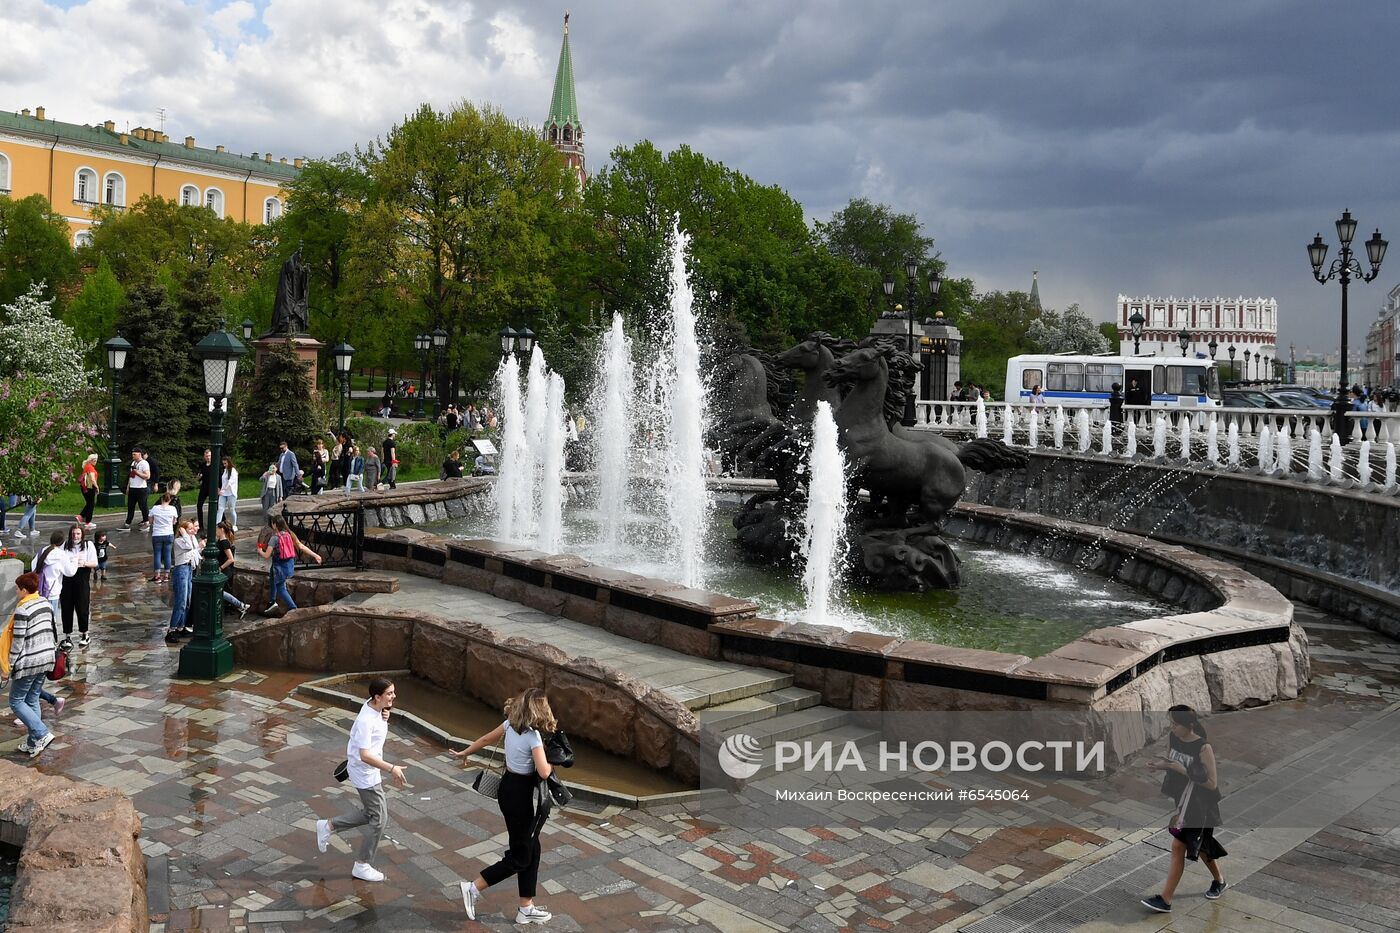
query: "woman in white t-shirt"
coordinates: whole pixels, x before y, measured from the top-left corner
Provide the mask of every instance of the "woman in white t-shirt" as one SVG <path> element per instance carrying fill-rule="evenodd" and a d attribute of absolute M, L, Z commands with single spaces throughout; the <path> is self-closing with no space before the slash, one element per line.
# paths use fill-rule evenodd
<path fill-rule="evenodd" d="M 160 583 L 169 581 L 173 562 L 174 526 L 179 516 L 178 510 L 173 506 L 173 496 L 168 492 L 161 496 L 158 504 L 151 509 L 151 537 L 153 553 L 154 575 L 151 582 Z"/>
<path fill-rule="evenodd" d="M 487 887 L 516 875 L 520 902 L 515 922 L 523 924 L 544 924 L 552 914 L 533 904 L 541 852 L 539 839 L 535 829 L 535 792 L 537 784 L 552 774 L 552 767 L 547 761 L 542 733 L 553 733 L 558 727 L 544 691 L 530 687 L 506 704 L 506 721 L 462 750 L 450 753 L 466 761 L 476 751 L 503 741 L 505 766 L 498 795 L 498 804 L 508 829 L 508 848 L 501 860 L 485 869 L 474 882 L 460 882 L 468 919 L 476 919 L 476 905 Z"/>
<path fill-rule="evenodd" d="M 237 506 L 239 475 L 230 458 L 226 456 L 221 461 L 222 469 L 219 489 L 216 520 L 216 525 L 223 523 L 224 519 L 228 517 L 232 528 L 236 533 L 238 529 Z"/>

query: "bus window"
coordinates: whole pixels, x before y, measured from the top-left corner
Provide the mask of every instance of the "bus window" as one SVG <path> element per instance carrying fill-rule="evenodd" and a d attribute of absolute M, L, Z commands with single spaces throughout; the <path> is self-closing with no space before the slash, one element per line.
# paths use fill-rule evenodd
<path fill-rule="evenodd" d="M 1085 391 L 1097 393 L 1111 393 L 1112 384 L 1116 382 L 1122 384 L 1124 371 L 1122 364 L 1085 363 Z"/>
<path fill-rule="evenodd" d="M 1152 389 L 1154 395 L 1164 393 L 1166 388 L 1166 367 L 1161 365 L 1153 366 Z"/>
<path fill-rule="evenodd" d="M 1045 387 L 1049 391 L 1065 391 L 1080 392 L 1084 391 L 1083 364 L 1066 362 L 1050 362 L 1047 367 L 1048 371 L 1048 382 Z"/>
<path fill-rule="evenodd" d="M 1029 390 L 1038 385 L 1044 386 L 1043 374 L 1041 369 L 1024 369 L 1022 375 L 1022 389 Z"/>
<path fill-rule="evenodd" d="M 1194 396 L 1209 395 L 1209 387 L 1208 368 L 1200 366 L 1168 366 L 1166 389 L 1167 394 Z"/>

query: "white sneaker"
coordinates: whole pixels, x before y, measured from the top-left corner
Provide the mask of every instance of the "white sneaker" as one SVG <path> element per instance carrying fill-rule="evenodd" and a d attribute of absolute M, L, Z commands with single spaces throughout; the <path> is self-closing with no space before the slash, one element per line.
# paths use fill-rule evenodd
<path fill-rule="evenodd" d="M 29 749 L 28 754 L 32 757 L 36 757 L 54 741 L 55 737 L 54 733 L 49 732 L 36 744 Z"/>
<path fill-rule="evenodd" d="M 317 846 L 320 853 L 326 853 L 331 836 L 331 826 L 329 820 L 318 820 L 316 824 Z"/>
<path fill-rule="evenodd" d="M 535 905 L 519 908 L 515 920 L 516 924 L 543 924 L 553 918 L 551 913 Z"/>
<path fill-rule="evenodd" d="M 370 865 L 366 863 L 356 862 L 352 869 L 352 876 L 357 879 L 369 882 L 379 882 L 384 880 L 384 874 L 375 869 Z"/>
<path fill-rule="evenodd" d="M 460 885 L 463 898 L 464 908 L 468 919 L 476 920 L 476 906 L 482 895 L 473 882 L 463 881 Z"/>

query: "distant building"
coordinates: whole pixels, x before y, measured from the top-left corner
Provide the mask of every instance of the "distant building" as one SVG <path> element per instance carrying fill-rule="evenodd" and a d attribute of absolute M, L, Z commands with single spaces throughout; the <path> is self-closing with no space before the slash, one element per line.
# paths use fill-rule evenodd
<path fill-rule="evenodd" d="M 1377 317 L 1367 332 L 1363 365 L 1360 381 L 1375 387 L 1400 388 L 1400 283 L 1390 289 Z"/>
<path fill-rule="evenodd" d="M 580 186 L 586 183 L 587 178 L 582 128 L 577 105 L 569 35 L 569 14 L 565 12 L 563 36 L 549 112 L 543 127 L 543 138 L 550 143 L 564 156 L 567 163 L 576 175 Z"/>
<path fill-rule="evenodd" d="M 1185 328 L 1190 338 L 1186 354 L 1203 358 L 1209 358 L 1209 345 L 1213 339 L 1217 345 L 1217 360 L 1227 361 L 1228 346 L 1235 345 L 1237 362 L 1243 365 L 1244 351 L 1249 350 L 1252 358 L 1259 357 L 1271 360 L 1277 358 L 1278 306 L 1274 298 L 1185 298 L 1131 297 L 1120 294 L 1117 300 L 1116 319 L 1120 340 L 1120 353 L 1131 356 L 1134 345 L 1130 322 L 1134 313 L 1140 313 L 1145 321 L 1139 349 L 1140 354 L 1180 356 L 1179 333 Z"/>
<path fill-rule="evenodd" d="M 232 154 L 221 145 L 212 149 L 198 147 L 193 136 L 185 136 L 183 143 L 172 143 L 166 133 L 143 127 L 119 132 L 112 120 L 88 126 L 49 119 L 43 107 L 0 114 L 0 195 L 17 199 L 40 193 L 68 222 L 76 246 L 90 237 L 93 208 L 103 204 L 120 210 L 135 203 L 142 195 L 157 195 L 189 205 L 210 207 L 218 217 L 263 224 L 280 217 L 286 202 L 286 187 L 302 168 L 303 160 L 274 159 L 271 153 Z"/>

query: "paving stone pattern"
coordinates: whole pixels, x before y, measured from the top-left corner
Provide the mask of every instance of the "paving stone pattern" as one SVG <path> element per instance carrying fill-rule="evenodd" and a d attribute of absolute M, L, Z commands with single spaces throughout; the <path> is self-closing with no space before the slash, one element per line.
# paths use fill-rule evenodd
<path fill-rule="evenodd" d="M 290 696 L 301 674 L 237 670 L 218 684 L 175 681 L 176 655 L 159 640 L 167 617 L 162 589 L 142 580 L 150 559 L 145 535 L 119 535 L 120 554 L 94 600 L 94 640 L 59 691 L 70 700 L 53 744 L 33 766 L 119 788 L 130 795 L 144 818 L 142 846 L 149 859 L 153 931 L 468 930 L 456 893 L 456 880 L 473 876 L 504 848 L 504 827 L 495 806 L 466 790 L 463 771 L 438 748 L 392 728 L 387 757 L 410 763 L 411 789 L 390 791 L 390 827 L 378 861 L 388 881 L 375 886 L 349 878 L 353 833 L 322 856 L 315 851 L 314 820 L 350 808 L 351 794 L 330 777 L 352 718 L 347 712 Z M 914 813 L 814 810 L 805 826 L 741 798 L 658 811 L 566 811 L 546 826 L 540 902 L 555 913 L 550 929 L 573 931 L 955 930 L 1025 900 L 1082 868 L 1151 841 L 1148 832 L 1088 833 L 1072 824 L 1077 801 L 1046 802 L 1043 812 L 1064 814 L 1059 825 L 1031 825 L 1007 810 L 976 811 L 934 827 Z M 1400 927 L 1397 833 L 1375 828 L 1396 825 L 1400 799 L 1391 786 L 1305 839 L 1265 839 L 1225 864 L 1244 880 L 1219 903 L 1200 899 L 1206 881 L 1199 868 L 1189 873 L 1178 896 L 1178 912 L 1162 920 L 1143 917 L 1135 901 L 1161 883 L 1158 865 L 1132 870 L 1128 883 L 1093 894 L 1109 905 L 1097 923 L 1132 929 L 1219 929 L 1376 930 Z M 1374 721 L 1400 700 L 1399 649 L 1370 632 L 1299 610 L 1314 642 L 1316 681 L 1305 702 L 1327 709 L 1333 733 Z M 481 907 L 482 929 L 512 929 L 515 890 L 509 883 L 489 892 Z M 1299 739 L 1303 748 L 1329 738 L 1322 734 Z M 544 624 L 526 614 L 519 625 Z"/>

